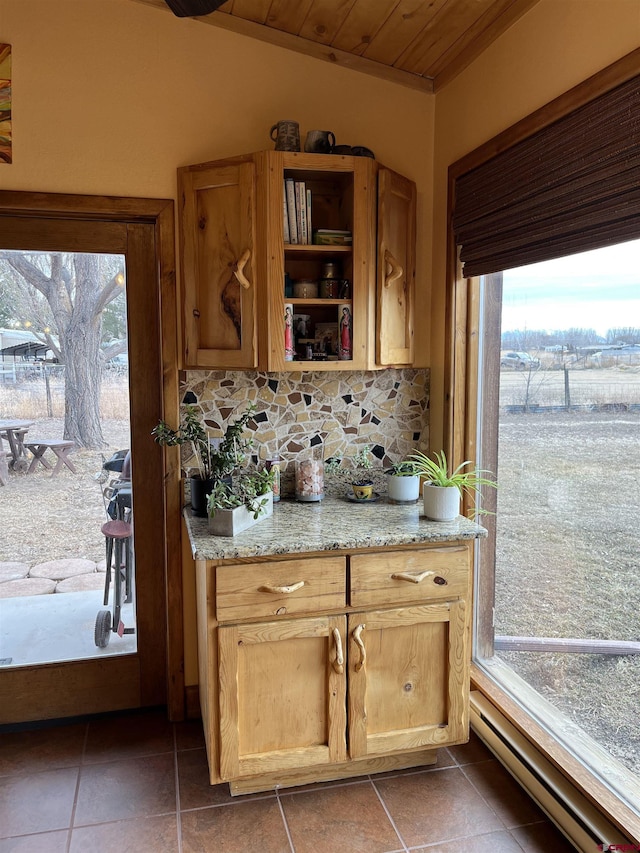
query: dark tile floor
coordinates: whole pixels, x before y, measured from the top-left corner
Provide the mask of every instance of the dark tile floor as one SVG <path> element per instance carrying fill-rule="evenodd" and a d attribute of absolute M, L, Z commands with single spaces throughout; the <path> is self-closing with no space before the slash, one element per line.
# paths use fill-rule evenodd
<path fill-rule="evenodd" d="M 0 733 L 0 853 L 206 853 L 388 853 L 392 851 L 427 850 L 433 853 L 562 853 L 573 849 L 474 735 L 468 745 L 440 750 L 438 763 L 429 769 L 396 772 L 340 782 L 231 798 L 226 785 L 209 786 L 201 723 L 170 724 L 160 709 L 25 731 Z"/>

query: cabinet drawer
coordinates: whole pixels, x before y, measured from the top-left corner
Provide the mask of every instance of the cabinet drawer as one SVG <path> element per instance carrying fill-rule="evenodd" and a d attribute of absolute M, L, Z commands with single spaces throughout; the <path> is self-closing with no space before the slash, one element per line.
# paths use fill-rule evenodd
<path fill-rule="evenodd" d="M 466 546 L 456 546 L 413 551 L 396 551 L 357 555 L 351 557 L 351 605 L 355 607 L 375 605 L 388 605 L 422 600 L 458 598 L 467 594 L 470 567 L 469 550 Z"/>
<path fill-rule="evenodd" d="M 223 622 L 238 619 L 251 619 L 281 615 L 292 615 L 345 607 L 346 601 L 346 562 L 344 557 L 330 557 L 223 566 L 217 567 L 216 601 L 218 621 Z"/>

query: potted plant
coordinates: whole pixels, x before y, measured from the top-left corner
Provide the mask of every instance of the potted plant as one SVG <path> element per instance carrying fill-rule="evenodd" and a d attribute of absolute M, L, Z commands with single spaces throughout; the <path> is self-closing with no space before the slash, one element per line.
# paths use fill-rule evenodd
<path fill-rule="evenodd" d="M 231 487 L 220 479 L 216 482 L 207 498 L 207 508 L 209 520 L 209 532 L 214 535 L 225 536 L 233 536 L 272 514 L 273 510 L 273 485 L 276 471 L 264 469 L 260 471 L 245 473 L 239 476 Z"/>
<path fill-rule="evenodd" d="M 178 429 L 173 429 L 162 419 L 151 432 L 156 442 L 164 446 L 189 445 L 192 451 L 191 459 L 195 460 L 196 471 L 190 475 L 191 507 L 196 516 L 207 517 L 206 498 L 217 481 L 226 479 L 229 483 L 231 475 L 235 469 L 244 463 L 247 450 L 253 445 L 252 437 L 244 438 L 243 433 L 250 418 L 255 411 L 255 405 L 250 403 L 245 412 L 228 426 L 223 439 L 211 439 L 202 420 L 202 416 L 194 406 L 186 406 L 183 419 Z"/>
<path fill-rule="evenodd" d="M 356 452 L 353 458 L 354 465 L 357 473 L 355 474 L 351 484 L 354 497 L 358 500 L 370 500 L 374 497 L 373 488 L 373 481 L 369 472 L 372 467 L 372 462 L 370 456 L 370 446 L 366 445 Z"/>
<path fill-rule="evenodd" d="M 385 472 L 388 478 L 387 487 L 388 496 L 390 500 L 398 502 L 413 502 L 418 500 L 420 492 L 420 474 L 417 463 L 412 460 L 403 460 L 403 461 L 395 463 L 389 468 Z"/>
<path fill-rule="evenodd" d="M 497 487 L 496 483 L 483 475 L 490 472 L 466 467 L 473 464 L 467 460 L 450 472 L 444 451 L 434 453 L 434 460 L 418 450 L 411 455 L 411 459 L 415 462 L 420 476 L 424 479 L 423 488 L 424 514 L 427 518 L 437 521 L 452 521 L 459 515 L 460 501 L 464 493 L 474 498 L 479 493 L 482 486 Z"/>

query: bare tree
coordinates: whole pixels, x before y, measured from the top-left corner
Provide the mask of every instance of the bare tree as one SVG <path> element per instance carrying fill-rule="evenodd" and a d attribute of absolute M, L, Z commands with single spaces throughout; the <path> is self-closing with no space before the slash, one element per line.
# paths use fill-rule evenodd
<path fill-rule="evenodd" d="M 15 310 L 29 313 L 29 319 L 65 367 L 65 413 L 64 438 L 72 440 L 79 446 L 90 448 L 105 447 L 101 426 L 99 406 L 103 358 L 100 351 L 103 312 L 106 306 L 122 292 L 124 273 L 122 258 L 115 256 L 56 253 L 31 253 L 3 251 L 0 256 L 6 271 L 13 271 L 13 280 L 22 292 L 22 304 Z"/>
<path fill-rule="evenodd" d="M 640 328 L 632 327 L 625 327 L 619 328 L 608 329 L 606 337 L 607 343 L 616 344 L 624 343 L 625 344 L 636 344 L 640 343 Z"/>

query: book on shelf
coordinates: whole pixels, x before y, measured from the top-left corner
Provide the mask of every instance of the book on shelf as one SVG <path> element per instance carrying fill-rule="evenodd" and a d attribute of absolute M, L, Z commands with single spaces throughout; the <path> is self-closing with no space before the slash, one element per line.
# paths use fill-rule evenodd
<path fill-rule="evenodd" d="M 283 196 L 283 221 L 284 243 L 289 244 L 290 242 L 290 233 L 289 224 L 288 209 L 286 193 L 286 184 L 285 186 Z"/>
<path fill-rule="evenodd" d="M 304 182 L 295 181 L 295 195 L 297 218 L 298 244 L 303 245 L 308 244 L 306 199 L 306 187 Z"/>
<path fill-rule="evenodd" d="M 310 245 L 312 242 L 312 194 L 310 189 L 306 189 L 306 194 L 307 216 L 307 241 Z"/>
<path fill-rule="evenodd" d="M 297 216 L 295 198 L 295 187 L 293 178 L 285 178 L 285 194 L 287 205 L 288 220 L 290 244 L 298 244 Z"/>
<path fill-rule="evenodd" d="M 352 241 L 352 231 L 336 229 L 315 229 L 313 232 L 313 243 L 316 245 L 351 245 Z"/>

